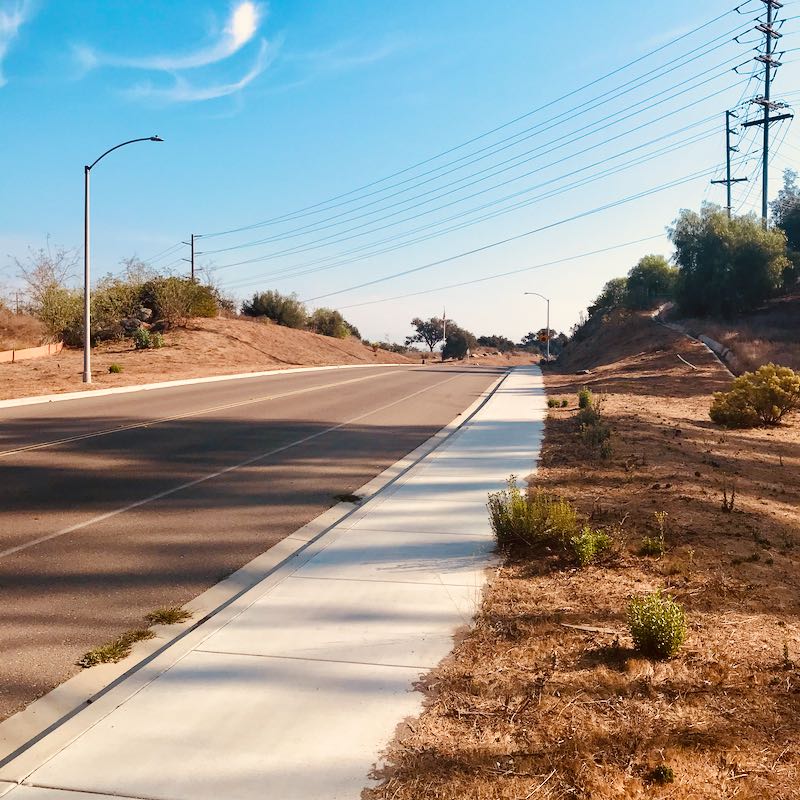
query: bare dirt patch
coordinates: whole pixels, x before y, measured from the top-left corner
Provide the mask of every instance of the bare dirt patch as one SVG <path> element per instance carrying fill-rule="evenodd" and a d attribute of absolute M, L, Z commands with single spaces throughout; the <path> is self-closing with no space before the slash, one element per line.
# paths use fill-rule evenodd
<path fill-rule="evenodd" d="M 364 793 L 371 800 L 426 798 L 800 798 L 800 418 L 775 428 L 732 432 L 719 429 L 707 417 L 712 392 L 731 382 L 726 370 L 701 345 L 636 315 L 612 319 L 565 359 L 571 372 L 547 371 L 548 395 L 570 399 L 570 407 L 550 410 L 540 468 L 531 483 L 570 499 L 593 526 L 624 530 L 614 554 L 598 565 L 576 570 L 546 553 L 512 553 L 492 578 L 477 621 L 447 661 L 425 678 L 426 710 L 391 747 L 382 787 Z M 685 605 L 689 624 L 688 640 L 675 659 L 654 662 L 635 653 L 624 620 L 629 597 L 659 588 Z M 612 427 L 611 456 L 604 460 L 580 441 L 575 418 L 575 393 L 583 384 L 604 397 L 603 414 Z M 666 551 L 662 557 L 640 556 L 642 538 L 657 536 L 656 511 L 667 512 Z M 722 510 L 723 488 L 736 488 L 733 512 Z M 678 353 L 698 368 L 693 370 L 678 359 Z M 593 367 L 590 375 L 575 375 L 583 367 Z"/>
<path fill-rule="evenodd" d="M 66 348 L 60 355 L 13 364 L 0 364 L 0 399 L 156 382 L 161 381 L 303 366 L 356 364 L 411 363 L 405 356 L 380 350 L 376 353 L 353 338 L 343 340 L 257 321 L 219 318 L 191 320 L 186 327 L 165 333 L 165 346 L 161 349 L 136 351 L 130 341 L 102 344 L 93 350 L 93 384 L 89 387 L 82 383 L 82 350 Z M 118 364 L 123 370 L 118 373 L 108 373 L 111 364 Z"/>

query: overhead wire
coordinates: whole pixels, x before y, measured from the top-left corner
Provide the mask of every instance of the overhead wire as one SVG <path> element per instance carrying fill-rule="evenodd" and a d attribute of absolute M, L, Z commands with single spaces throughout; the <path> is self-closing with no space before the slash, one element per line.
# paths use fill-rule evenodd
<path fill-rule="evenodd" d="M 268 237 L 219 249 L 202 251 L 207 255 L 247 248 L 272 242 L 301 237 L 314 232 L 335 228 L 342 224 L 359 220 L 433 194 L 430 198 L 354 228 L 349 228 L 348 232 L 411 210 L 477 184 L 534 160 L 543 153 L 549 154 L 600 132 L 605 133 L 609 127 L 622 123 L 634 117 L 721 78 L 728 73 L 727 69 L 698 81 L 695 76 L 647 97 L 591 123 L 588 130 L 584 127 L 569 132 L 518 155 L 442 186 L 434 188 L 414 197 L 401 200 L 341 222 L 338 220 L 360 209 L 355 209 L 315 223 Z M 657 101 L 655 99 L 695 80 L 693 85 L 672 94 Z M 712 94 L 683 108 L 688 108 L 716 95 Z M 527 172 L 510 180 L 517 180 L 533 173 Z M 720 67 L 737 59 L 729 59 L 716 67 Z M 632 110 L 645 103 L 650 103 L 636 111 Z M 647 124 L 653 124 L 665 117 L 660 117 Z M 508 180 L 493 187 L 507 185 Z M 609 141 L 619 139 L 620 135 L 612 137 Z M 457 188 L 442 191 L 453 185 Z M 238 266 L 242 262 L 237 262 L 231 266 Z M 333 221 L 325 226 L 321 223 Z M 360 208 L 367 208 L 371 203 Z"/>
<path fill-rule="evenodd" d="M 295 265 L 286 271 L 259 276 L 250 276 L 244 280 L 229 285 L 230 288 L 240 288 L 267 278 L 280 280 L 297 277 L 355 263 L 379 255 L 432 239 L 496 217 L 503 214 L 584 186 L 594 181 L 623 171 L 668 154 L 688 145 L 708 138 L 717 132 L 713 129 L 691 137 L 670 147 L 612 168 L 605 169 L 596 174 L 516 204 L 509 209 L 503 209 L 485 215 L 477 219 L 461 223 L 432 234 L 377 251 L 370 252 L 357 258 L 346 257 L 382 243 L 377 242 L 315 262 L 308 262 L 304 265 Z M 394 236 L 382 241 L 387 242 L 403 237 Z M 332 264 L 328 263 L 331 259 L 345 259 Z M 416 230 L 423 230 L 433 225 L 426 225 Z M 300 266 L 312 267 L 297 271 Z M 317 268 L 315 264 L 328 264 Z M 448 219 L 459 218 L 459 214 Z M 408 231 L 404 236 L 411 235 Z M 565 176 L 559 176 L 556 181 Z M 552 182 L 548 181 L 538 186 Z"/>
<path fill-rule="evenodd" d="M 509 276 L 565 263 L 627 247 L 663 238 L 663 234 L 654 234 L 654 235 L 602 248 L 533 265 L 493 274 L 446 285 L 412 292 L 387 298 L 376 299 L 340 306 L 341 310 L 384 303 L 406 298 L 439 292 L 490 281 Z"/>
<path fill-rule="evenodd" d="M 734 8 L 730 9 L 666 43 L 579 87 L 518 116 L 511 120 L 441 152 L 381 178 L 319 202 L 285 214 L 250 224 L 213 232 L 203 233 L 202 237 L 207 238 L 232 234 L 283 221 L 328 205 L 343 198 L 348 197 L 415 170 L 422 167 L 509 127 L 610 78 L 697 33 L 734 12 L 738 12 L 756 0 L 746 0 Z M 735 32 L 741 25 L 730 31 Z"/>
<path fill-rule="evenodd" d="M 499 240 L 421 265 L 350 286 L 304 299 L 303 302 L 311 302 L 346 293 L 387 281 L 413 274 L 503 245 L 526 238 L 530 236 L 631 202 L 661 191 L 678 186 L 708 174 L 710 169 L 706 168 L 678 179 L 657 186 L 561 219 Z"/>

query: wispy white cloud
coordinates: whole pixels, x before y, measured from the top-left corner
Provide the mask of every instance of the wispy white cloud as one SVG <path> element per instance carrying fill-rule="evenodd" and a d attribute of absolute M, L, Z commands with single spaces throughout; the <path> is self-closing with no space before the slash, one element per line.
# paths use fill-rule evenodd
<path fill-rule="evenodd" d="M 187 80 L 180 75 L 175 75 L 173 85 L 166 87 L 156 86 L 149 82 L 139 84 L 130 89 L 127 93 L 130 97 L 140 99 L 147 99 L 165 103 L 184 103 L 210 100 L 236 94 L 250 84 L 264 71 L 271 61 L 270 52 L 267 42 L 262 40 L 258 55 L 255 62 L 245 74 L 238 80 L 226 83 L 215 83 L 204 85 L 196 85 Z"/>
<path fill-rule="evenodd" d="M 255 37 L 263 17 L 263 8 L 250 0 L 244 0 L 233 7 L 226 24 L 215 40 L 209 44 L 194 51 L 182 54 L 163 54 L 140 57 L 127 57 L 97 52 L 85 47 L 76 48 L 76 54 L 84 67 L 111 66 L 154 71 L 178 71 L 203 67 L 225 60 L 239 51 Z"/>
<path fill-rule="evenodd" d="M 0 87 L 4 86 L 7 82 L 4 76 L 2 68 L 5 57 L 13 41 L 17 36 L 22 25 L 28 21 L 32 13 L 32 2 L 28 0 L 0 0 Z"/>
<path fill-rule="evenodd" d="M 268 65 L 270 49 L 265 39 L 259 39 L 259 49 L 255 62 L 239 80 L 224 82 L 207 82 L 203 84 L 189 80 L 180 73 L 218 64 L 238 53 L 255 40 L 265 15 L 265 6 L 252 0 L 239 0 L 233 6 L 224 26 L 214 36 L 212 41 L 190 52 L 130 57 L 104 53 L 85 46 L 74 47 L 74 54 L 84 72 L 103 67 L 109 67 L 165 74 L 172 82 L 165 87 L 157 81 L 142 82 L 126 91 L 127 96 L 139 99 L 148 99 L 166 103 L 182 103 L 209 100 L 238 93 L 256 79 Z"/>

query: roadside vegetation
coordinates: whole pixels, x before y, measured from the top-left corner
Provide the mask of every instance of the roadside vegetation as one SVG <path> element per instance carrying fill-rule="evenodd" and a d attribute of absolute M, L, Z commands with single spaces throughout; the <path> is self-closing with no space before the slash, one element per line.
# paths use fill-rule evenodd
<path fill-rule="evenodd" d="M 76 663 L 83 668 L 89 668 L 102 663 L 115 663 L 127 657 L 136 643 L 154 638 L 155 634 L 150 628 L 156 625 L 168 625 L 177 624 L 190 620 L 192 613 L 180 606 L 165 606 L 157 609 L 145 615 L 144 619 L 146 626 L 135 628 L 124 632 L 112 640 L 85 653 Z"/>
<path fill-rule="evenodd" d="M 475 626 L 460 639 L 452 656 L 424 678 L 425 709 L 392 744 L 379 786 L 364 795 L 374 800 L 555 798 L 792 798 L 800 782 L 800 472 L 800 415 L 788 411 L 776 423 L 730 429 L 709 418 L 715 392 L 730 392 L 733 380 L 703 346 L 656 324 L 645 311 L 618 309 L 593 324 L 589 338 L 569 345 L 560 364 L 545 372 L 546 390 L 552 399 L 570 398 L 569 409 L 556 402 L 549 412 L 540 466 L 527 488 L 516 480 L 489 498 L 488 509 L 503 561 L 489 582 Z M 598 403 L 613 446 L 608 458 L 601 458 L 579 415 L 593 414 Z"/>

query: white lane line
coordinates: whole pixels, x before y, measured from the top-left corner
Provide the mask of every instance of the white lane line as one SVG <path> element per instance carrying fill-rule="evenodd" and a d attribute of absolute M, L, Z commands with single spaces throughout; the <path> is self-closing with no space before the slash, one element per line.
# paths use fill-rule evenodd
<path fill-rule="evenodd" d="M 46 448 L 140 428 L 148 427 L 168 422 L 212 413 L 257 403 L 281 399 L 291 396 L 332 388 L 368 380 L 378 377 L 394 374 L 390 372 L 382 372 L 362 377 L 275 394 L 261 396 L 249 399 L 156 419 L 144 421 L 58 439 L 25 446 L 0 452 L 0 458 L 15 454 L 33 451 Z"/>
<path fill-rule="evenodd" d="M 428 386 L 385 405 L 349 419 L 343 422 L 255 456 L 233 465 L 134 502 L 116 510 L 110 511 L 52 533 L 37 538 L 16 546 L 0 551 L 0 559 L 59 537 L 72 533 L 127 512 L 206 482 L 308 442 L 397 405 L 424 393 L 458 379 L 461 375 L 455 375 L 433 385 Z"/>

